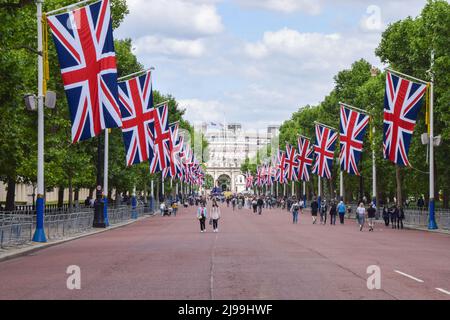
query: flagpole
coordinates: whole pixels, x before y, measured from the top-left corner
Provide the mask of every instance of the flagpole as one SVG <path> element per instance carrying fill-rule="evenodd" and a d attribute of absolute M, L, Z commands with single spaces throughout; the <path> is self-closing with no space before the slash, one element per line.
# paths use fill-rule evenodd
<path fill-rule="evenodd" d="M 152 178 L 150 186 L 151 190 L 150 204 L 151 212 L 155 211 L 154 210 L 154 182 Z"/>
<path fill-rule="evenodd" d="M 321 177 L 322 176 L 318 175 L 318 203 L 320 207 L 321 199 Z"/>
<path fill-rule="evenodd" d="M 291 190 L 292 188 L 291 192 L 291 196 L 294 196 L 295 194 L 295 187 L 294 180 L 292 180 L 291 183 Z"/>
<path fill-rule="evenodd" d="M 304 207 L 306 207 L 306 183 L 307 182 L 303 181 L 303 195 Z"/>
<path fill-rule="evenodd" d="M 108 213 L 108 167 L 109 145 L 109 130 L 107 127 L 105 130 L 104 152 L 104 171 L 103 192 L 103 201 L 104 203 L 103 210 L 105 226 L 109 226 Z"/>
<path fill-rule="evenodd" d="M 434 64 L 434 49 L 431 54 L 431 69 L 430 67 L 431 75 L 430 89 L 429 118 L 430 133 L 429 144 L 429 149 L 430 153 L 429 158 L 429 216 L 429 222 L 428 229 L 434 230 L 435 229 L 439 229 L 435 220 L 435 201 L 434 196 L 435 192 L 434 187 L 434 117 L 433 113 L 434 103 L 434 74 L 432 69 Z"/>
<path fill-rule="evenodd" d="M 36 211 L 36 227 L 33 239 L 34 242 L 47 242 L 47 240 L 44 229 L 44 209 L 45 205 L 44 190 L 44 112 L 43 97 L 44 93 L 43 72 L 43 41 L 42 18 L 42 10 L 43 0 L 37 0 L 37 16 L 38 50 L 38 98 L 37 96 L 38 104 L 38 146 L 37 169 L 37 188 Z"/>
<path fill-rule="evenodd" d="M 343 201 L 344 195 L 344 181 L 343 172 L 341 169 L 340 174 L 340 200 Z"/>

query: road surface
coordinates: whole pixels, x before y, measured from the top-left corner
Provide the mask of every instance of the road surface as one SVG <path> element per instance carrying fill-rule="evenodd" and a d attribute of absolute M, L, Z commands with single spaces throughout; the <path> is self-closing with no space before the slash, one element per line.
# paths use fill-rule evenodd
<path fill-rule="evenodd" d="M 278 209 L 266 209 L 259 216 L 246 209 L 233 211 L 222 204 L 222 215 L 218 233 L 213 233 L 209 224 L 206 233 L 200 233 L 198 222 L 195 217 L 195 208 L 182 208 L 176 217 L 149 217 L 128 226 L 68 242 L 0 263 L 0 299 L 371 299 L 450 299 L 450 235 L 411 230 L 393 230 L 377 224 L 374 232 L 359 231 L 354 220 L 346 220 L 345 225 L 312 225 L 310 215 L 305 213 L 299 217 L 299 224 L 293 226 L 289 212 Z M 81 290 L 67 290 L 67 267 L 71 265 L 78 265 L 81 271 Z M 381 273 L 381 288 L 369 290 L 367 286 L 367 266 L 379 266 Z"/>

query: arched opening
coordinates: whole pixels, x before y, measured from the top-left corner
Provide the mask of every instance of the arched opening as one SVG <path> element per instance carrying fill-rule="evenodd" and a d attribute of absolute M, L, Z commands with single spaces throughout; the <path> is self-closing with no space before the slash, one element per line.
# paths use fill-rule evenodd
<path fill-rule="evenodd" d="M 217 180 L 217 187 L 218 187 L 223 191 L 231 191 L 231 178 L 229 175 L 223 174 L 219 176 Z"/>

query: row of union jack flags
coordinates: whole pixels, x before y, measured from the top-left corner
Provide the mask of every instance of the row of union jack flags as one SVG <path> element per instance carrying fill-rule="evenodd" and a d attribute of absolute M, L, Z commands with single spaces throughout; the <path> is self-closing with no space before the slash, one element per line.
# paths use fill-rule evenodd
<path fill-rule="evenodd" d="M 124 81 L 118 82 L 110 5 L 110 0 L 101 0 L 84 7 L 60 14 L 48 16 L 48 23 L 52 33 L 60 65 L 61 73 L 69 107 L 72 125 L 72 142 L 74 143 L 97 136 L 106 128 L 121 128 L 126 152 L 126 162 L 128 166 L 142 162 L 149 161 L 151 173 L 162 172 L 164 177 L 177 177 L 188 183 L 203 184 L 203 172 L 192 151 L 184 143 L 183 139 L 178 133 L 178 123 L 168 124 L 168 103 L 156 106 L 153 101 L 151 72 L 147 71 L 143 75 Z"/>
<path fill-rule="evenodd" d="M 317 123 L 315 125 L 315 142 L 312 146 L 309 139 L 302 136 L 298 137 L 297 149 L 289 144 L 286 144 L 286 150 L 277 152 L 270 164 L 265 163 L 257 167 L 256 177 L 252 177 L 250 173 L 246 174 L 247 187 L 256 186 L 270 185 L 274 182 L 285 183 L 289 181 L 309 181 L 311 172 L 329 180 L 332 176 L 332 168 L 337 138 L 340 142 L 339 161 L 341 170 L 354 175 L 361 175 L 358 167 L 363 149 L 363 142 L 366 130 L 370 120 L 369 115 L 341 104 L 340 109 L 339 135 L 336 129 Z M 408 155 L 409 147 L 419 111 L 423 103 L 423 98 L 427 89 L 425 84 L 416 83 L 396 75 L 391 72 L 386 73 L 386 83 L 383 126 L 383 157 L 400 166 L 410 166 Z"/>

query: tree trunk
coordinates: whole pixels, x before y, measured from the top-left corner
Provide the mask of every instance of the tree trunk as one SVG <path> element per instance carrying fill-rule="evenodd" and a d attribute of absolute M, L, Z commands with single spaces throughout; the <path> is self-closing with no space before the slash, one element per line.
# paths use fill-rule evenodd
<path fill-rule="evenodd" d="M 58 205 L 57 203 L 58 208 L 61 208 L 63 206 L 64 198 L 64 188 L 60 186 L 58 189 Z"/>
<path fill-rule="evenodd" d="M 14 178 L 10 177 L 8 177 L 7 182 L 7 188 L 6 207 L 6 211 L 11 211 L 15 210 L 15 188 L 16 182 Z"/>
<path fill-rule="evenodd" d="M 396 167 L 396 178 L 397 190 L 396 194 L 397 200 L 397 205 L 400 207 L 404 206 L 403 205 L 402 192 L 402 188 L 401 169 L 397 164 Z"/>
<path fill-rule="evenodd" d="M 443 189 L 443 208 L 448 209 L 449 207 L 449 190 L 447 189 Z"/>
<path fill-rule="evenodd" d="M 70 175 L 68 179 L 69 191 L 69 195 L 68 199 L 69 205 L 69 212 L 72 212 L 73 202 L 73 193 L 72 178 Z"/>
<path fill-rule="evenodd" d="M 78 209 L 79 205 L 79 189 L 80 188 L 76 187 L 74 193 L 74 201 L 75 207 L 77 207 Z"/>

